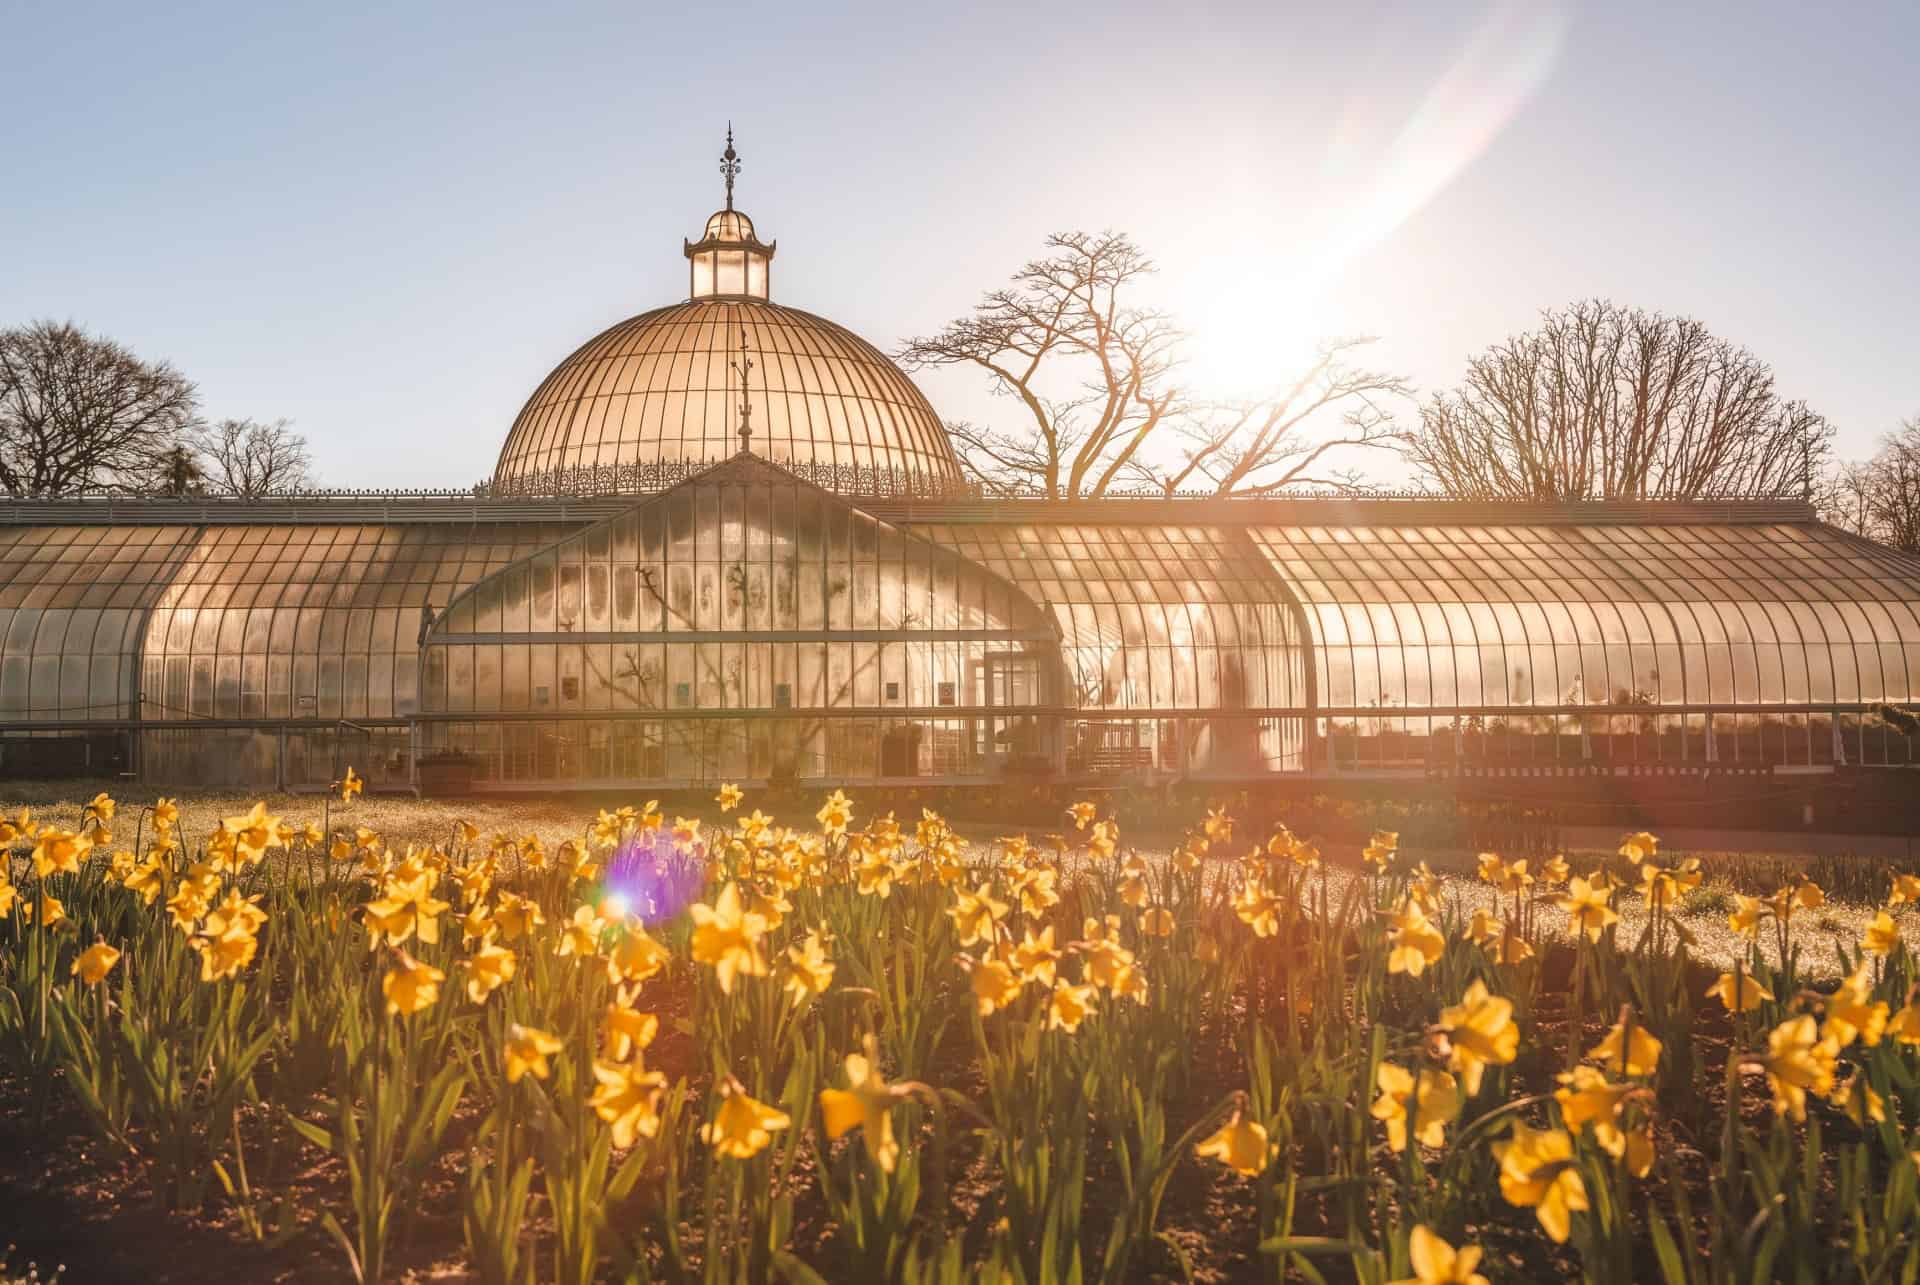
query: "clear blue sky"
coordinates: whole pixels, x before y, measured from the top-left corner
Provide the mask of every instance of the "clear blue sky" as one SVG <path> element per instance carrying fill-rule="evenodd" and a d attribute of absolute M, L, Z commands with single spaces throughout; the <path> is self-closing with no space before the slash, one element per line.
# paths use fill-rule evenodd
<path fill-rule="evenodd" d="M 1694 316 L 1775 364 L 1782 388 L 1829 415 L 1849 456 L 1920 409 L 1920 164 L 1919 4 L 970 5 L 240 4 L 103 5 L 45 0 L 10 7 L 0 117 L 9 122 L 0 174 L 0 324 L 68 317 L 184 370 L 214 416 L 288 417 L 314 441 L 324 480 L 338 485 L 464 485 L 487 475 L 516 409 L 551 365 L 603 325 L 685 294 L 680 243 L 719 202 L 716 154 L 730 116 L 746 161 L 739 202 L 780 245 L 774 297 L 844 322 L 884 348 L 962 311 L 1060 228 L 1125 228 L 1162 263 L 1159 295 L 1193 330 L 1193 378 L 1222 393 L 1254 389 L 1297 361 L 1316 335 L 1379 334 L 1376 358 L 1432 389 L 1453 382 L 1470 352 L 1530 324 L 1538 309 L 1592 294 Z M 921 382 L 950 417 L 1005 411 L 967 380 L 946 376 Z"/>

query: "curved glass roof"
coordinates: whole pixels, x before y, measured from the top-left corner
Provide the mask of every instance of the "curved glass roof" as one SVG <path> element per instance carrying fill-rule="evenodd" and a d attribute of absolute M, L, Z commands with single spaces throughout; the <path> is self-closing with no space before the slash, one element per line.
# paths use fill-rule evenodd
<path fill-rule="evenodd" d="M 1298 595 L 1311 618 L 1322 707 L 1709 706 L 1910 701 L 1920 694 L 1920 561 L 1812 524 L 1557 524 L 1455 526 L 1254 526 L 1249 532 Z"/>
<path fill-rule="evenodd" d="M 101 527 L 101 526 L 0 528 L 0 720 L 115 719 L 131 716 L 138 698 L 141 649 L 149 609 L 162 597 L 199 536 L 192 526 Z"/>
<path fill-rule="evenodd" d="M 1104 726 L 1131 722 L 1183 740 L 1173 762 L 1228 771 L 1298 762 L 1297 747 L 1387 721 L 1421 734 L 1444 725 L 1585 726 L 1610 714 L 1704 734 L 1798 719 L 1790 761 L 1838 761 L 1841 734 L 1860 745 L 1877 703 L 1920 704 L 1920 561 L 1806 520 L 1589 520 L 1582 511 L 1493 524 L 1480 506 L 1424 506 L 1418 521 L 1360 512 L 1351 524 L 1290 520 L 1298 509 L 1249 507 L 1247 524 L 1221 521 L 1222 507 L 1141 501 L 1141 510 L 1204 521 L 1074 521 L 1091 510 L 1037 505 L 1012 522 L 987 505 L 898 505 L 892 525 L 753 456 L 742 456 L 594 526 L 525 513 L 520 521 L 0 526 L 0 724 L 159 720 L 398 720 L 419 711 L 522 717 L 563 715 L 577 674 L 579 712 L 867 710 L 882 715 L 1024 704 Z M 618 686 L 647 678 L 652 695 Z"/>
<path fill-rule="evenodd" d="M 537 524 L 490 525 L 283 525 L 0 528 L 0 719 L 375 718 L 402 716 L 416 709 L 416 665 L 423 607 L 442 607 L 462 589 L 523 554 L 559 538 L 565 529 Z"/>
<path fill-rule="evenodd" d="M 1231 530 L 1194 526 L 952 524 L 927 523 L 911 529 L 1009 578 L 1053 612 L 1079 708 L 1090 710 L 1158 710 L 1259 709 L 1307 704 L 1300 616 L 1285 587 L 1255 547 Z"/>
<path fill-rule="evenodd" d="M 616 476 L 623 467 L 718 462 L 740 451 L 742 384 L 736 369 L 744 335 L 750 367 L 745 383 L 753 453 L 778 463 L 889 473 L 906 482 L 953 483 L 962 476 L 950 443 L 935 412 L 912 382 L 877 349 L 838 325 L 803 311 L 746 298 L 707 298 L 649 312 L 617 324 L 582 346 L 547 377 L 518 415 L 501 453 L 493 482 L 496 491 L 543 493 L 578 489 L 597 472 Z"/>

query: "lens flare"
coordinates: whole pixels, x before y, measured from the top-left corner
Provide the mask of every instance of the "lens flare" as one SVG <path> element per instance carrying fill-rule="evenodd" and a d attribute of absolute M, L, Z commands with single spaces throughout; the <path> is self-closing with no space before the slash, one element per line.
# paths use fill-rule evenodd
<path fill-rule="evenodd" d="M 1324 328 L 1322 300 L 1340 275 L 1401 228 L 1489 148 L 1548 79 L 1563 47 L 1570 16 L 1565 4 L 1504 0 L 1489 9 L 1402 119 L 1379 119 L 1379 92 L 1351 99 L 1327 142 L 1321 171 L 1300 182 L 1288 220 L 1298 218 L 1299 202 L 1310 208 L 1301 228 L 1254 235 L 1262 247 L 1261 266 L 1250 272 L 1238 246 L 1232 270 L 1207 274 L 1222 284 L 1199 310 L 1196 339 L 1204 373 L 1226 384 L 1262 384 L 1283 377 L 1275 361 L 1305 363 Z"/>

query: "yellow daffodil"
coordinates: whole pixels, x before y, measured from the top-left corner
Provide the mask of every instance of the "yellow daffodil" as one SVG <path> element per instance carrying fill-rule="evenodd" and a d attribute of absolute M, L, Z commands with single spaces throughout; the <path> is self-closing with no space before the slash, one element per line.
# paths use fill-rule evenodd
<path fill-rule="evenodd" d="M 1839 1048 L 1845 1048 L 1857 1038 L 1868 1047 L 1877 1045 L 1882 1038 L 1889 1016 L 1890 1004 L 1872 998 L 1873 984 L 1864 961 L 1840 985 L 1827 1002 L 1821 1035 L 1833 1039 Z"/>
<path fill-rule="evenodd" d="M 969 966 L 969 983 L 979 1014 L 984 1017 L 1013 1003 L 1021 994 L 1021 983 L 1007 964 L 997 959 L 972 960 Z"/>
<path fill-rule="evenodd" d="M 1771 912 L 1767 903 L 1761 899 L 1734 893 L 1735 909 L 1728 914 L 1729 929 L 1750 942 L 1756 938 L 1763 919 Z"/>
<path fill-rule="evenodd" d="M 596 1059 L 593 1065 L 596 1086 L 588 1102 L 601 1120 L 610 1125 L 614 1147 L 630 1148 L 639 1137 L 653 1138 L 660 1128 L 658 1105 L 666 1080 L 661 1072 L 647 1070 L 641 1062 L 611 1062 Z"/>
<path fill-rule="evenodd" d="M 1282 906 L 1280 898 L 1269 892 L 1261 880 L 1249 879 L 1236 896 L 1233 905 L 1236 915 L 1253 930 L 1255 936 L 1263 938 L 1273 936 L 1278 932 L 1279 913 Z"/>
<path fill-rule="evenodd" d="M 179 822 L 180 813 L 178 805 L 175 800 L 163 796 L 158 798 L 151 808 L 151 818 L 156 829 L 163 833 L 171 831 Z"/>
<path fill-rule="evenodd" d="M 1022 982 L 1036 982 L 1048 988 L 1052 987 L 1060 959 L 1060 951 L 1054 950 L 1054 926 L 1048 924 L 1037 936 L 1030 925 L 1023 941 L 1015 947 L 1012 963 Z"/>
<path fill-rule="evenodd" d="M 722 812 L 730 812 L 738 806 L 744 797 L 743 791 L 734 783 L 722 783 L 714 799 Z"/>
<path fill-rule="evenodd" d="M 1393 1281 L 1388 1285 L 1489 1285 L 1488 1278 L 1477 1272 L 1476 1268 L 1483 1255 L 1482 1248 L 1475 1246 L 1463 1246 L 1457 1249 L 1421 1223 L 1415 1226 L 1409 1240 L 1410 1265 L 1415 1273 L 1413 1277 Z"/>
<path fill-rule="evenodd" d="M 711 907 L 700 902 L 690 907 L 689 912 L 696 926 L 693 935 L 692 954 L 695 961 L 713 966 L 722 992 L 730 994 L 736 975 L 766 976 L 768 967 L 759 944 L 765 923 L 759 916 L 743 911 L 736 884 L 728 882 Z"/>
<path fill-rule="evenodd" d="M 1484 946 L 1499 938 L 1504 932 L 1504 923 L 1483 909 L 1475 909 L 1463 934 L 1469 940 Z"/>
<path fill-rule="evenodd" d="M 1803 1014 L 1783 1022 L 1769 1033 L 1769 1051 L 1762 1064 L 1768 1078 L 1776 1114 L 1791 1115 L 1796 1122 L 1804 1122 L 1806 1094 L 1810 1092 L 1823 1097 L 1831 1093 L 1835 1079 L 1839 1045 L 1831 1036 L 1821 1037 L 1813 1016 Z"/>
<path fill-rule="evenodd" d="M 1173 935 L 1175 928 L 1175 920 L 1171 911 L 1162 905 L 1145 909 L 1141 915 L 1141 929 L 1144 935 L 1165 939 Z"/>
<path fill-rule="evenodd" d="M 463 949 L 471 949 L 476 942 L 483 943 L 493 940 L 499 934 L 499 926 L 493 917 L 491 908 L 483 904 L 476 905 L 460 918 Z"/>
<path fill-rule="evenodd" d="M 882 900 L 889 898 L 898 870 L 892 858 L 885 851 L 877 851 L 867 855 L 855 868 L 858 894 L 866 896 L 874 896 Z"/>
<path fill-rule="evenodd" d="M 1082 801 L 1071 806 L 1068 811 L 1078 830 L 1085 831 L 1097 816 L 1097 806 L 1089 801 Z"/>
<path fill-rule="evenodd" d="M 195 936 L 191 944 L 202 959 L 200 977 L 203 982 L 216 982 L 236 975 L 250 965 L 257 952 L 258 938 L 244 919 L 235 919 L 226 923 L 220 930 Z"/>
<path fill-rule="evenodd" d="M 1735 991 L 1736 979 L 1734 973 L 1722 973 L 1713 985 L 1705 993 L 1708 998 L 1718 998 L 1724 1007 L 1732 1011 L 1746 1012 L 1755 1009 L 1764 1001 L 1772 1001 L 1775 997 L 1772 992 L 1749 973 L 1743 972 L 1738 979 L 1739 993 L 1736 1003 Z"/>
<path fill-rule="evenodd" d="M 444 971 L 414 959 L 406 950 L 397 950 L 395 966 L 387 971 L 382 979 L 382 990 L 389 1015 L 413 1015 L 432 1005 L 438 998 L 440 984 L 445 980 Z"/>
<path fill-rule="evenodd" d="M 577 907 L 572 917 L 561 929 L 555 952 L 558 957 L 594 958 L 598 953 L 601 923 L 595 907 L 584 903 Z"/>
<path fill-rule="evenodd" d="M 117 808 L 116 802 L 106 792 L 100 792 L 83 807 L 83 820 L 91 826 L 103 825 L 112 820 Z"/>
<path fill-rule="evenodd" d="M 1446 942 L 1444 935 L 1433 925 L 1419 905 L 1410 900 L 1389 916 L 1387 937 L 1391 948 L 1388 960 L 1388 973 L 1405 973 L 1411 977 L 1417 977 L 1444 953 Z"/>
<path fill-rule="evenodd" d="M 852 803 L 837 789 L 826 801 L 816 814 L 816 818 L 825 836 L 834 837 L 844 835 L 852 819 Z"/>
<path fill-rule="evenodd" d="M 1094 988 L 1089 985 L 1074 985 L 1060 979 L 1055 985 L 1049 997 L 1046 1028 L 1075 1032 L 1091 1011 L 1094 998 Z"/>
<path fill-rule="evenodd" d="M 431 871 L 423 870 L 410 877 L 391 878 L 387 880 L 383 897 L 366 903 L 364 917 L 369 934 L 369 949 L 376 949 L 384 942 L 398 947 L 417 935 L 422 944 L 435 945 L 439 940 L 439 917 L 451 908 L 450 903 L 434 898 L 432 891 L 436 878 Z"/>
<path fill-rule="evenodd" d="M 280 830 L 280 818 L 266 814 L 264 802 L 257 802 L 250 812 L 225 818 L 222 823 L 224 833 L 232 837 L 237 861 L 253 865 L 263 858 L 268 848 L 285 845 Z"/>
<path fill-rule="evenodd" d="M 136 865 L 123 879 L 122 886 L 140 897 L 144 905 L 151 906 L 164 890 L 170 869 L 159 857 L 150 856 L 145 860 Z"/>
<path fill-rule="evenodd" d="M 770 1143 L 772 1133 L 790 1127 L 790 1116 L 753 1098 L 735 1084 L 728 1089 L 714 1122 L 702 1126 L 701 1137 L 721 1156 L 743 1160 L 752 1158 Z"/>
<path fill-rule="evenodd" d="M 346 769 L 344 778 L 338 783 L 340 796 L 343 802 L 351 800 L 354 796 L 364 793 L 364 783 L 350 764 Z"/>
<path fill-rule="evenodd" d="M 1510 1000 L 1490 994 L 1482 981 L 1476 979 L 1465 991 L 1460 1002 L 1441 1011 L 1437 1025 L 1448 1034 L 1449 1068 L 1461 1075 L 1468 1096 L 1478 1095 L 1486 1066 L 1511 1064 L 1517 1055 L 1520 1031 L 1512 1020 L 1513 1006 Z"/>
<path fill-rule="evenodd" d="M 658 1032 L 659 1020 L 655 1014 L 637 1011 L 622 994 L 607 1006 L 603 1049 L 606 1059 L 615 1062 L 626 1062 L 636 1050 L 643 1050 L 651 1045 Z"/>
<path fill-rule="evenodd" d="M 868 1152 L 883 1172 L 894 1173 L 900 1149 L 894 1134 L 890 1111 L 900 1094 L 882 1078 L 878 1067 L 877 1048 L 873 1036 L 867 1036 L 864 1053 L 849 1053 L 843 1061 L 849 1087 L 845 1089 L 826 1088 L 818 1094 L 827 1135 L 836 1140 L 855 1128 L 861 1129 Z"/>
<path fill-rule="evenodd" d="M 1630 1173 L 1643 1178 L 1649 1170 L 1653 1159 L 1650 1140 L 1644 1130 L 1628 1130 L 1619 1123 L 1623 1107 L 1632 1095 L 1643 1091 L 1630 1084 L 1610 1082 L 1603 1072 L 1583 1064 L 1557 1076 L 1561 1087 L 1553 1094 L 1559 1104 L 1563 1125 L 1575 1135 L 1591 1124 L 1595 1142 L 1612 1157 L 1627 1160 Z"/>
<path fill-rule="evenodd" d="M 1567 894 L 1555 903 L 1570 916 L 1569 932 L 1584 932 L 1589 940 L 1597 943 L 1605 927 L 1618 922 L 1619 915 L 1608 905 L 1613 891 L 1609 888 L 1596 887 L 1591 880 L 1575 876 L 1570 881 Z"/>
<path fill-rule="evenodd" d="M 1892 887 L 1886 903 L 1890 907 L 1913 903 L 1920 903 L 1920 876 L 1896 872 L 1892 877 Z"/>
<path fill-rule="evenodd" d="M 1587 1051 L 1586 1057 L 1600 1061 L 1605 1069 L 1616 1075 L 1645 1076 L 1654 1074 L 1663 1045 L 1643 1024 L 1635 1020 L 1631 1011 L 1627 1010 L 1597 1045 Z"/>
<path fill-rule="evenodd" d="M 1370 1106 L 1370 1114 L 1385 1125 L 1390 1149 L 1399 1153 L 1407 1148 L 1410 1123 L 1413 1137 L 1424 1146 L 1435 1148 L 1445 1146 L 1445 1127 L 1459 1116 L 1461 1103 L 1456 1079 L 1445 1071 L 1426 1069 L 1419 1073 L 1417 1084 L 1413 1073 L 1393 1063 L 1381 1062 L 1376 1073 L 1376 1084 L 1381 1094 Z"/>
<path fill-rule="evenodd" d="M 661 972 L 672 959 L 671 951 L 650 936 L 638 922 L 627 923 L 606 959 L 609 982 L 615 984 L 636 984 L 649 980 Z"/>
<path fill-rule="evenodd" d="M 1493 1143 L 1493 1154 L 1500 1167 L 1499 1184 L 1503 1198 L 1517 1207 L 1534 1207 L 1541 1226 L 1556 1243 L 1565 1243 L 1570 1233 L 1572 1212 L 1589 1209 L 1586 1187 L 1574 1163 L 1572 1139 L 1560 1129 L 1535 1130 L 1516 1122 L 1509 1140 Z"/>
<path fill-rule="evenodd" d="M 1920 1045 L 1920 1004 L 1911 992 L 1907 1003 L 1889 1019 L 1885 1033 L 1903 1045 Z"/>
<path fill-rule="evenodd" d="M 511 1084 L 517 1083 L 530 1071 L 537 1079 L 546 1080 L 550 1076 L 549 1056 L 562 1051 L 563 1043 L 549 1032 L 515 1023 L 509 1025 L 504 1051 L 506 1080 Z"/>
<path fill-rule="evenodd" d="M 801 941 L 788 947 L 787 966 L 784 988 L 796 1004 L 803 1004 L 813 997 L 826 993 L 832 983 L 837 967 L 826 951 L 825 944 L 818 930 L 810 930 Z"/>
<path fill-rule="evenodd" d="M 982 941 L 992 942 L 994 935 L 994 924 L 1008 914 L 1009 905 L 993 898 L 991 886 L 983 883 L 974 891 L 959 890 L 955 895 L 955 903 L 946 911 L 954 921 L 958 945 L 967 946 Z"/>
<path fill-rule="evenodd" d="M 466 990 L 470 1000 L 476 1004 L 483 1004 L 492 992 L 512 979 L 517 969 L 517 954 L 505 946 L 484 943 L 462 963 L 466 974 Z"/>
<path fill-rule="evenodd" d="M 1861 949 L 1870 953 L 1881 956 L 1889 955 L 1901 942 L 1900 932 L 1894 920 L 1885 910 L 1880 910 L 1867 926 L 1860 942 Z"/>
<path fill-rule="evenodd" d="M 1040 916 L 1061 900 L 1057 891 L 1058 869 L 1050 864 L 1036 864 L 1020 871 L 1013 881 L 1013 891 L 1017 894 L 1023 912 L 1029 916 Z"/>
<path fill-rule="evenodd" d="M 41 831 L 31 855 L 32 864 L 37 878 L 44 880 L 57 873 L 78 874 L 82 861 L 93 846 L 93 840 L 85 835 L 50 827 Z"/>
<path fill-rule="evenodd" d="M 1543 863 L 1538 876 L 1543 883 L 1563 884 L 1569 881 L 1570 868 L 1563 856 L 1557 854 Z"/>
<path fill-rule="evenodd" d="M 115 966 L 122 956 L 120 951 L 104 942 L 96 942 L 77 957 L 70 968 L 71 975 L 79 977 L 85 985 L 92 986 L 99 984 Z"/>
<path fill-rule="evenodd" d="M 501 941 L 510 943 L 530 934 L 546 922 L 545 914 L 535 900 L 509 892 L 501 892 L 493 921 L 498 925 Z"/>
<path fill-rule="evenodd" d="M 1639 832 L 1625 836 L 1618 850 L 1618 854 L 1637 865 L 1653 859 L 1657 854 L 1659 840 L 1653 834 L 1646 832 Z"/>
<path fill-rule="evenodd" d="M 1260 1123 L 1245 1118 L 1237 1108 L 1231 1116 L 1219 1129 L 1196 1145 L 1195 1151 L 1198 1156 L 1217 1160 L 1243 1176 L 1256 1177 L 1265 1171 L 1277 1151 L 1277 1146 L 1270 1141 L 1268 1132 Z"/>

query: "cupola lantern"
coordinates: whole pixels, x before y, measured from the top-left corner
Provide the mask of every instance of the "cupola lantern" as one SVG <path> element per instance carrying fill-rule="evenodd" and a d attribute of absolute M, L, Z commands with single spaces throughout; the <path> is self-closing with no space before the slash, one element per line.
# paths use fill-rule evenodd
<path fill-rule="evenodd" d="M 729 122 L 726 147 L 719 166 L 725 180 L 726 206 L 708 218 L 701 241 L 684 243 L 684 252 L 690 263 L 690 297 L 695 300 L 714 298 L 743 298 L 769 300 L 770 265 L 777 243 L 760 243 L 750 218 L 733 207 L 733 188 L 741 166 Z"/>

